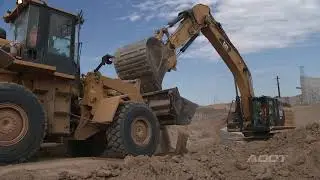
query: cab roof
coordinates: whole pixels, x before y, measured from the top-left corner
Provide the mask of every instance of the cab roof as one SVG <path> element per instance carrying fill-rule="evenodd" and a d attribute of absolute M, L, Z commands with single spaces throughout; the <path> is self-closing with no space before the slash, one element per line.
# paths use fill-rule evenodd
<path fill-rule="evenodd" d="M 23 0 L 23 3 L 18 5 L 19 4 L 15 3 L 17 4 L 15 8 L 12 12 L 7 13 L 3 18 L 6 23 L 11 23 L 18 17 L 20 12 L 21 12 L 30 5 L 33 5 L 45 7 L 55 11 L 60 12 L 67 15 L 72 16 L 78 20 L 79 21 L 80 21 L 77 15 L 64 11 L 60 9 L 54 8 L 49 6 L 44 2 L 40 0 Z"/>

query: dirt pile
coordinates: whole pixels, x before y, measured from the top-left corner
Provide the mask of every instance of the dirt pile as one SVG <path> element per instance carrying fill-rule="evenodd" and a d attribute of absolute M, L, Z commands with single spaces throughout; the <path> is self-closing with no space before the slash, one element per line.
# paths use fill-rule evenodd
<path fill-rule="evenodd" d="M 215 144 L 207 145 L 191 151 L 184 155 L 170 155 L 158 157 L 147 157 L 143 156 L 135 157 L 126 156 L 124 164 L 118 165 L 105 165 L 96 170 L 91 172 L 87 177 L 83 177 L 70 173 L 65 172 L 59 175 L 61 179 L 102 179 L 106 178 L 115 179 L 146 179 L 150 180 L 183 179 L 269 179 L 316 179 L 320 178 L 320 124 L 314 123 L 304 128 L 282 134 L 277 135 L 268 141 L 239 143 Z M 272 157 L 268 163 L 266 156 Z"/>
<path fill-rule="evenodd" d="M 187 146 L 189 151 L 183 155 L 170 155 L 149 157 L 143 156 L 134 157 L 128 156 L 124 160 L 96 159 L 83 160 L 75 159 L 64 160 L 51 162 L 47 161 L 36 163 L 32 163 L 32 165 L 21 165 L 9 167 L 0 167 L 0 174 L 1 180 L 18 179 L 43 179 L 49 180 L 66 179 L 86 179 L 90 180 L 109 179 L 122 180 L 126 179 L 143 180 L 164 180 L 179 179 L 184 180 L 207 179 L 236 179 L 320 179 L 320 127 L 319 123 L 312 123 L 298 129 L 275 135 L 274 137 L 266 141 L 237 141 L 225 140 L 220 138 L 220 129 L 224 127 L 226 113 L 221 111 L 218 119 L 213 119 L 195 120 L 188 128 L 184 130 L 189 132 L 190 136 Z M 173 130 L 169 131 L 172 138 L 172 147 L 174 147 L 176 142 L 176 132 L 173 127 Z"/>

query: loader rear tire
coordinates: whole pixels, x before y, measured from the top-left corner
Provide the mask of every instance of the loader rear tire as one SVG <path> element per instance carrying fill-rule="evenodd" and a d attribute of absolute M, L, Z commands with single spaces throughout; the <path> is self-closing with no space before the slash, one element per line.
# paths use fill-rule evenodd
<path fill-rule="evenodd" d="M 0 164 L 12 164 L 24 162 L 30 158 L 38 151 L 43 140 L 44 139 L 47 125 L 46 122 L 46 118 L 44 110 L 42 106 L 35 95 L 22 86 L 12 83 L 0 83 Z"/>
<path fill-rule="evenodd" d="M 140 103 L 126 103 L 119 106 L 113 121 L 108 127 L 106 132 L 107 142 L 107 149 L 104 155 L 121 158 L 127 155 L 131 155 L 135 156 L 140 155 L 145 155 L 150 156 L 154 154 L 156 150 L 159 143 L 160 131 L 160 126 L 157 118 L 152 111 L 147 105 Z"/>

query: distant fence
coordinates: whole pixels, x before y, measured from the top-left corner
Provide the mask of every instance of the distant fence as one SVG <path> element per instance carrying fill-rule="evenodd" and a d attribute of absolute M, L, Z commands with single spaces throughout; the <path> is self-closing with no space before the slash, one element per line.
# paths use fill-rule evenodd
<path fill-rule="evenodd" d="M 193 120 L 206 120 L 210 119 L 210 115 L 206 113 L 196 112 L 193 118 Z"/>
<path fill-rule="evenodd" d="M 193 118 L 193 120 L 213 120 L 220 119 L 226 116 L 228 112 L 229 111 L 221 109 L 219 110 L 213 109 L 210 111 L 206 110 L 205 112 L 201 111 L 196 112 Z"/>

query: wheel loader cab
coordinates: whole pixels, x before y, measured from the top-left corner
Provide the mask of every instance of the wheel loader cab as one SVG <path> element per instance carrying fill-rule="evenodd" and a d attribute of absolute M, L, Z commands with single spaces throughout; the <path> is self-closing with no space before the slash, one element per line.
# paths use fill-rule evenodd
<path fill-rule="evenodd" d="M 14 40 L 22 45 L 20 56 L 25 60 L 47 65 L 55 66 L 58 72 L 64 73 L 72 75 L 76 75 L 77 71 L 77 62 L 75 56 L 75 35 L 77 23 L 77 16 L 48 6 L 45 3 L 37 1 L 30 0 L 19 4 L 15 10 L 4 17 L 5 21 L 11 23 L 13 27 Z"/>

